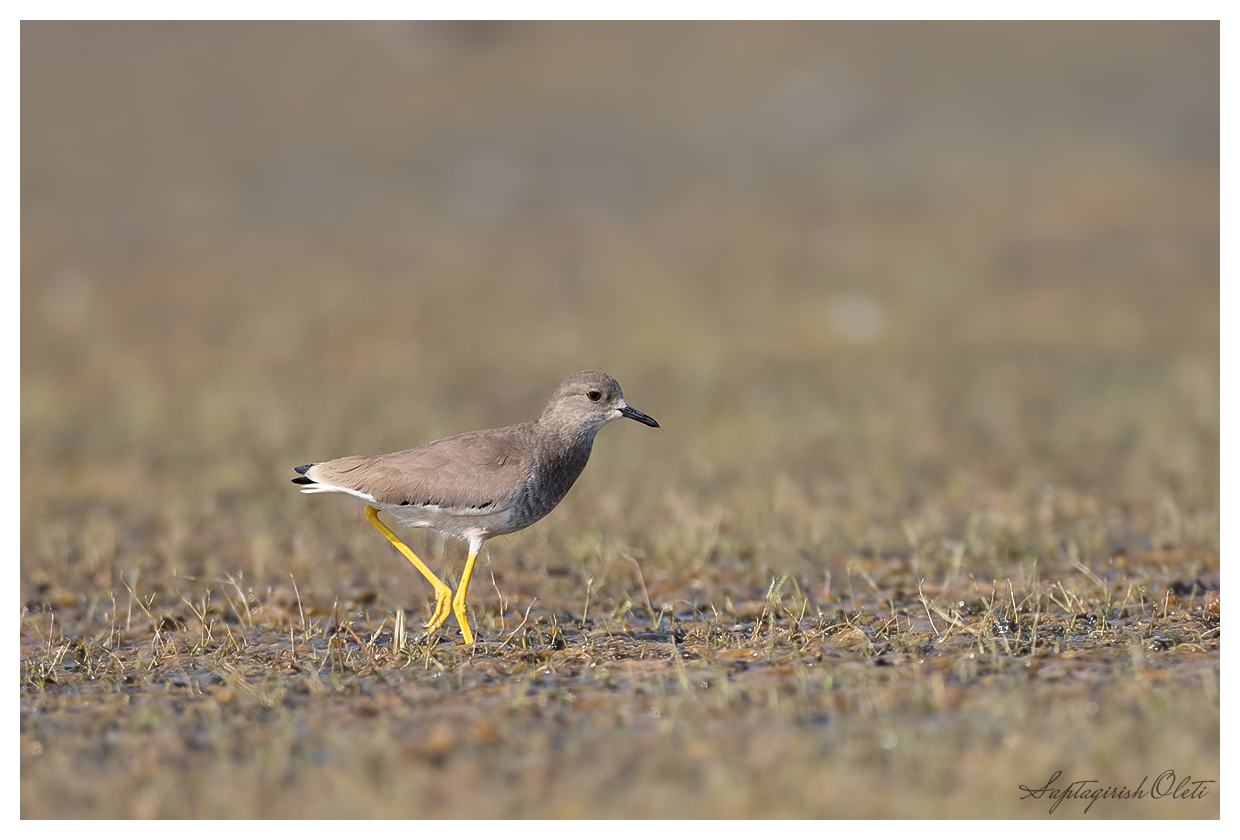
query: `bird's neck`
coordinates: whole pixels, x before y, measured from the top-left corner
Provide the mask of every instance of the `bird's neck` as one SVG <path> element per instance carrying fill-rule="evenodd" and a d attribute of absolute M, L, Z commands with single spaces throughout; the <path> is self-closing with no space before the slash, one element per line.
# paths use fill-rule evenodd
<path fill-rule="evenodd" d="M 538 430 L 538 458 L 545 463 L 559 463 L 580 461 L 583 467 L 590 454 L 597 429 L 574 427 L 540 421 Z"/>

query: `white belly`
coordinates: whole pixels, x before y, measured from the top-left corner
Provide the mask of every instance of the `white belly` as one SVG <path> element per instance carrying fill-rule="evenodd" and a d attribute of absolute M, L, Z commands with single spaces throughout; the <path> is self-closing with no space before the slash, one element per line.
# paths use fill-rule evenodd
<path fill-rule="evenodd" d="M 435 505 L 420 506 L 410 505 L 376 505 L 374 505 L 403 525 L 410 527 L 425 527 L 434 529 L 446 536 L 468 541 L 472 538 L 485 538 L 512 532 L 512 508 L 485 510 L 441 508 Z"/>

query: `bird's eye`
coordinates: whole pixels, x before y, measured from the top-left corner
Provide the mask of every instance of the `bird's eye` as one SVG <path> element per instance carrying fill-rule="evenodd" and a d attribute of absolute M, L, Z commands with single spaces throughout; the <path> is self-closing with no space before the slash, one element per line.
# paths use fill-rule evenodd
<path fill-rule="evenodd" d="M 597 390 L 591 390 L 587 392 L 587 396 L 590 401 L 595 402 L 599 401 L 602 397 L 601 391 Z"/>

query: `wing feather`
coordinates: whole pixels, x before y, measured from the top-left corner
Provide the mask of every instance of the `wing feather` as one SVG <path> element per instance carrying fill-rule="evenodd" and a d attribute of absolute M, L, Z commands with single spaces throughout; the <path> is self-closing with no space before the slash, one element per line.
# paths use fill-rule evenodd
<path fill-rule="evenodd" d="M 337 486 L 370 495 L 381 505 L 435 505 L 443 508 L 484 510 L 506 505 L 520 493 L 533 468 L 533 424 L 525 423 L 499 429 L 465 433 L 442 439 L 412 449 L 375 456 L 350 456 L 312 465 L 305 476 L 317 483 Z"/>

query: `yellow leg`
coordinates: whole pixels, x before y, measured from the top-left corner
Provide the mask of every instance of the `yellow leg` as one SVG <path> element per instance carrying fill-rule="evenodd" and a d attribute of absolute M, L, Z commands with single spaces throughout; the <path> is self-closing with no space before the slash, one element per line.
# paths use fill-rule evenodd
<path fill-rule="evenodd" d="M 474 638 L 466 616 L 465 607 L 465 602 L 467 590 L 482 540 L 471 538 L 468 557 L 461 579 L 452 603 L 452 608 L 462 632 L 463 637 L 466 644 L 474 644 Z"/>
<path fill-rule="evenodd" d="M 448 617 L 452 591 L 385 525 L 378 517 L 378 510 L 368 504 L 365 508 L 365 516 L 368 522 L 378 530 L 406 557 L 434 588 L 436 599 L 435 609 L 430 619 L 424 626 L 429 634 L 439 629 Z M 466 641 L 470 641 L 468 630 L 465 631 Z"/>

